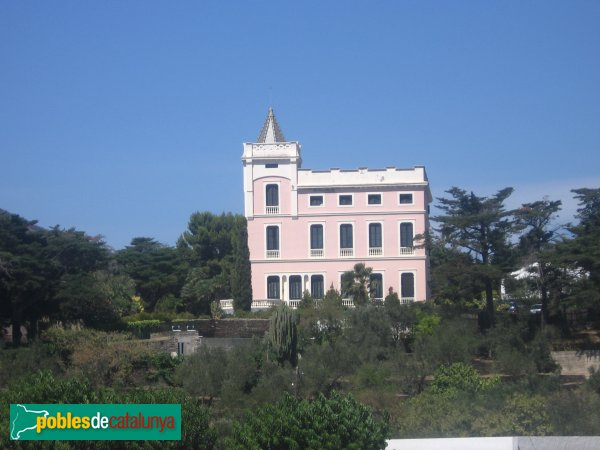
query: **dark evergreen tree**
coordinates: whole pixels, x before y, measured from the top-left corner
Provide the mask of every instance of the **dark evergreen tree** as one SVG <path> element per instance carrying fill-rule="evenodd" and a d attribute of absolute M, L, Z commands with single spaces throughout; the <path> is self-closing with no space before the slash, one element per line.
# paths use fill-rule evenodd
<path fill-rule="evenodd" d="M 600 188 L 582 188 L 573 190 L 575 198 L 579 200 L 578 218 L 580 223 L 568 228 L 573 235 L 573 239 L 563 242 L 559 247 L 561 258 L 570 268 L 571 273 L 575 276 L 576 285 L 570 296 L 572 303 L 581 308 L 587 308 L 600 314 Z"/>
<path fill-rule="evenodd" d="M 1 300 L 0 315 L 11 322 L 13 343 L 19 345 L 21 338 L 21 324 L 29 323 L 29 337 L 35 337 L 38 320 L 44 317 L 61 320 L 65 320 L 60 307 L 61 298 L 58 294 L 67 285 L 70 280 L 106 267 L 109 257 L 105 243 L 98 237 L 91 237 L 82 232 L 73 229 L 62 230 L 57 227 L 47 230 L 36 226 L 36 221 L 28 221 L 16 215 L 0 213 L 0 257 L 3 269 L 0 273 L 0 294 Z"/>
<path fill-rule="evenodd" d="M 515 211 L 515 218 L 518 227 L 524 231 L 520 238 L 519 246 L 522 256 L 522 264 L 531 274 L 541 298 L 542 310 L 542 324 L 548 320 L 548 292 L 550 280 L 554 272 L 552 265 L 549 261 L 552 257 L 553 245 L 558 237 L 557 232 L 561 227 L 553 223 L 556 217 L 556 213 L 560 210 L 561 201 L 551 201 L 547 199 L 531 203 L 523 204 L 521 208 Z"/>
<path fill-rule="evenodd" d="M 512 218 L 512 212 L 504 209 L 504 201 L 513 193 L 513 188 L 508 187 L 501 190 L 491 197 L 480 197 L 459 188 L 455 187 L 447 191 L 451 198 L 438 198 L 439 203 L 438 207 L 446 213 L 432 219 L 440 224 L 440 231 L 443 239 L 451 246 L 467 253 L 471 257 L 474 264 L 471 272 L 474 277 L 482 281 L 485 291 L 487 320 L 493 323 L 494 315 L 493 290 L 498 286 L 503 275 L 511 270 L 511 257 L 509 239 L 515 230 L 515 224 Z"/>
<path fill-rule="evenodd" d="M 130 245 L 117 253 L 116 257 L 121 269 L 135 281 L 136 291 L 141 297 L 147 310 L 153 311 L 158 301 L 162 298 L 169 296 L 180 297 L 180 292 L 188 274 L 188 264 L 177 249 L 164 245 L 149 237 L 137 237 L 132 240 Z"/>
<path fill-rule="evenodd" d="M 233 255 L 234 259 L 231 277 L 231 291 L 235 310 L 241 310 L 250 311 L 252 303 L 252 295 L 251 272 L 250 257 L 248 245 L 247 222 L 243 216 L 236 217 L 236 225 L 233 230 L 232 236 L 233 244 Z"/>

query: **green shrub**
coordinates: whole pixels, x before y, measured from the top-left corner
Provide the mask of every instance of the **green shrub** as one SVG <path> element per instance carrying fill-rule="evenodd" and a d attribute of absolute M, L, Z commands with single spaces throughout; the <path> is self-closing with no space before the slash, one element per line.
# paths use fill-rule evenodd
<path fill-rule="evenodd" d="M 150 338 L 150 333 L 153 332 L 158 331 L 161 321 L 156 319 L 152 320 L 143 320 L 128 322 L 126 328 L 139 338 L 146 339 Z"/>
<path fill-rule="evenodd" d="M 278 404 L 268 404 L 248 413 L 244 421 L 235 424 L 233 437 L 225 442 L 228 449 L 273 449 L 277 448 L 296 449 L 385 449 L 389 428 L 387 416 L 381 421 L 376 419 L 371 409 L 357 402 L 350 396 L 344 396 L 334 392 L 329 399 L 320 394 L 314 401 L 299 400 L 287 395 Z"/>
<path fill-rule="evenodd" d="M 433 393 L 453 396 L 460 392 L 469 393 L 475 393 L 485 391 L 499 383 L 499 378 L 495 377 L 489 378 L 484 378 L 470 365 L 458 362 L 450 365 L 439 366 L 434 375 L 434 379 L 431 385 L 430 389 Z"/>

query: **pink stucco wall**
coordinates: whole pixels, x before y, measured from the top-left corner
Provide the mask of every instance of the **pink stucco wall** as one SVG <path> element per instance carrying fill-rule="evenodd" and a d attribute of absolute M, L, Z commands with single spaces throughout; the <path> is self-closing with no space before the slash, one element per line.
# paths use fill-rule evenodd
<path fill-rule="evenodd" d="M 258 215 L 265 214 L 266 196 L 266 186 L 269 184 L 275 184 L 279 186 L 279 198 L 280 214 L 291 214 L 291 183 L 288 178 L 270 176 L 261 178 L 254 181 L 253 186 L 254 198 L 253 196 L 254 206 L 254 213 Z"/>
<path fill-rule="evenodd" d="M 282 177 L 265 177 L 254 180 L 254 217 L 249 218 L 248 225 L 249 246 L 252 264 L 253 299 L 267 299 L 267 275 L 277 275 L 281 277 L 281 286 L 284 293 L 283 299 L 287 299 L 287 280 L 290 275 L 301 275 L 303 279 L 303 289 L 310 289 L 309 281 L 312 274 L 323 274 L 326 291 L 331 284 L 339 290 L 340 274 L 351 269 L 358 262 L 362 262 L 383 276 L 385 293 L 389 287 L 400 293 L 400 273 L 412 271 L 415 275 L 415 298 L 423 301 L 427 296 L 427 276 L 426 257 L 423 249 L 416 249 L 412 255 L 403 255 L 400 250 L 400 222 L 413 222 L 415 235 L 424 233 L 427 225 L 425 187 L 403 188 L 398 186 L 367 189 L 332 189 L 328 192 L 308 189 L 293 192 L 290 180 Z M 383 239 L 383 256 L 369 256 L 368 225 L 372 222 L 382 223 Z M 354 257 L 340 257 L 339 244 L 339 228 L 342 223 L 353 224 Z M 310 224 L 322 223 L 324 232 L 324 257 L 314 258 L 310 256 Z M 266 228 L 269 224 L 279 226 L 280 255 L 278 259 L 267 259 L 266 254 Z M 265 186 L 271 182 L 279 185 L 280 210 L 278 215 L 265 215 Z M 353 194 L 353 206 L 338 206 L 339 194 Z M 368 193 L 382 194 L 382 205 L 367 205 Z M 311 195 L 323 195 L 324 206 L 311 207 L 308 200 Z M 399 204 L 399 192 L 413 193 L 413 204 Z M 293 195 L 297 195 L 297 214 L 293 210 Z"/>

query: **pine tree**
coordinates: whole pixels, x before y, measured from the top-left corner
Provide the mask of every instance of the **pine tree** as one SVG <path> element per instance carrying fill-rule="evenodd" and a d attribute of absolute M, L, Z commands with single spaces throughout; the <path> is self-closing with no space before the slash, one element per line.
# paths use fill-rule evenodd
<path fill-rule="evenodd" d="M 504 210 L 504 201 L 513 193 L 513 188 L 508 187 L 501 190 L 491 197 L 480 197 L 459 188 L 455 187 L 446 191 L 452 198 L 438 198 L 439 203 L 438 208 L 446 213 L 432 219 L 441 224 L 440 229 L 442 237 L 452 248 L 456 248 L 467 253 L 474 260 L 473 276 L 481 280 L 485 288 L 487 320 L 494 322 L 493 290 L 505 273 L 509 272 L 510 250 L 509 238 L 516 230 L 511 211 Z"/>

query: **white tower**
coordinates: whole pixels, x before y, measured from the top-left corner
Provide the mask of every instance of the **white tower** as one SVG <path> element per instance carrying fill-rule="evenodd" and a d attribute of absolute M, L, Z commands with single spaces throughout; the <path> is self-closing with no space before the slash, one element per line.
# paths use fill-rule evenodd
<path fill-rule="evenodd" d="M 269 108 L 267 117 L 256 143 L 243 143 L 244 151 L 242 157 L 243 164 L 244 186 L 245 216 L 250 219 L 257 215 L 273 214 L 273 210 L 268 212 L 260 208 L 255 209 L 255 189 L 256 181 L 265 178 L 272 179 L 279 178 L 288 180 L 291 185 L 291 191 L 285 193 L 279 188 L 279 195 L 290 195 L 289 203 L 290 210 L 277 210 L 276 214 L 296 217 L 298 213 L 297 202 L 297 196 L 298 170 L 301 166 L 301 148 L 298 142 L 292 141 L 286 141 L 276 119 L 272 108 Z M 262 194 L 257 198 L 263 198 Z"/>

